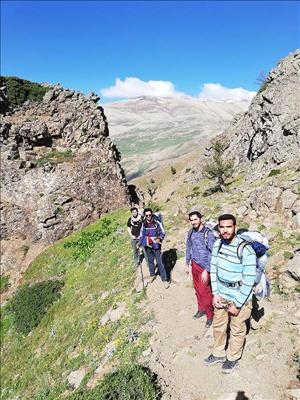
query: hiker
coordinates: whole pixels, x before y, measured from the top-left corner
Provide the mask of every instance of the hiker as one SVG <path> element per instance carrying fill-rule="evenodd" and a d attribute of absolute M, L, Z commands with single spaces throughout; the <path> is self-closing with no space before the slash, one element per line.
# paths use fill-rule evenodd
<path fill-rule="evenodd" d="M 192 318 L 197 319 L 206 315 L 207 320 L 206 321 L 205 327 L 208 328 L 212 325 L 213 317 L 212 295 L 210 281 L 210 265 L 212 249 L 215 241 L 215 237 L 212 231 L 208 228 L 204 226 L 201 213 L 197 211 L 194 211 L 189 214 L 189 220 L 192 226 L 187 235 L 186 246 L 186 273 L 189 274 L 191 264 L 191 269 L 198 307 L 197 311 Z"/>
<path fill-rule="evenodd" d="M 241 357 L 246 336 L 246 321 L 251 317 L 252 303 L 252 289 L 254 284 L 256 273 L 256 255 L 251 245 L 244 246 L 241 259 L 238 254 L 239 245 L 244 241 L 236 233 L 236 218 L 230 214 L 223 214 L 218 219 L 218 226 L 221 238 L 215 242 L 213 249 L 211 263 L 211 280 L 214 310 L 213 329 L 214 342 L 212 354 L 204 360 L 206 365 L 213 365 L 217 363 L 222 363 L 222 372 L 227 374 L 233 371 Z M 229 344 L 226 350 L 228 320 L 230 329 Z"/>
<path fill-rule="evenodd" d="M 140 258 L 139 249 L 138 250 L 139 237 L 143 221 L 142 215 L 139 214 L 139 211 L 137 207 L 132 207 L 130 210 L 132 215 L 131 216 L 128 220 L 127 225 L 128 232 L 131 238 L 131 244 L 133 252 L 133 256 L 134 264 L 135 267 L 138 267 Z"/>
<path fill-rule="evenodd" d="M 165 267 L 162 261 L 161 248 L 162 242 L 165 236 L 165 232 L 162 223 L 155 219 L 151 208 L 146 208 L 144 211 L 144 221 L 142 226 L 140 235 L 139 240 L 139 244 L 144 248 L 148 262 L 149 271 L 150 277 L 149 283 L 153 282 L 156 277 L 155 271 L 154 260 L 156 261 L 161 279 L 164 282 L 166 290 L 170 285 L 167 278 Z"/>

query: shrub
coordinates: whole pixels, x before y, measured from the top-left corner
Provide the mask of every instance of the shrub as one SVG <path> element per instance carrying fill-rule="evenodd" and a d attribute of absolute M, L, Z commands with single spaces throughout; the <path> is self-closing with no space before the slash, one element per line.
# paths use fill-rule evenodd
<path fill-rule="evenodd" d="M 266 230 L 266 226 L 264 224 L 260 224 L 258 227 L 259 232 L 260 231 L 262 231 Z"/>
<path fill-rule="evenodd" d="M 191 171 L 191 168 L 189 167 L 185 169 L 185 173 L 187 173 Z"/>
<path fill-rule="evenodd" d="M 20 287 L 17 291 L 15 295 L 11 300 L 8 306 L 9 311 L 13 314 L 14 320 L 14 324 L 17 330 L 24 334 L 27 334 L 38 325 L 45 314 L 54 301 L 60 297 L 60 291 L 63 286 L 63 281 L 53 280 L 49 281 L 45 281 L 34 284 L 30 286 L 28 284 Z"/>
<path fill-rule="evenodd" d="M 171 172 L 174 176 L 175 175 L 177 171 L 176 171 L 175 167 L 171 166 Z"/>
<path fill-rule="evenodd" d="M 156 212 L 160 210 L 160 205 L 156 202 L 152 200 L 150 200 L 145 208 L 151 208 L 153 212 Z"/>
<path fill-rule="evenodd" d="M 284 255 L 283 253 L 285 259 L 292 259 L 294 257 L 294 253 L 293 253 L 289 251 L 284 251 Z"/>
<path fill-rule="evenodd" d="M 270 177 L 278 175 L 282 172 L 281 171 L 280 169 L 272 169 L 268 175 L 268 177 Z"/>
<path fill-rule="evenodd" d="M 0 82 L 1 86 L 6 86 L 7 93 L 7 97 L 10 104 L 14 107 L 22 105 L 25 101 L 29 100 L 34 101 L 41 101 L 46 92 L 50 89 L 49 88 L 33 82 L 16 77 L 6 76 L 8 77 L 0 76 Z"/>
<path fill-rule="evenodd" d="M 107 218 L 103 218 L 100 222 L 98 230 L 87 232 L 82 232 L 77 240 L 71 241 L 64 244 L 64 248 L 74 248 L 73 257 L 80 260 L 85 261 L 91 255 L 94 245 L 103 238 L 108 236 L 115 232 L 116 232 L 117 226 L 116 222 L 111 220 Z"/>
<path fill-rule="evenodd" d="M 153 197 L 155 194 L 158 188 L 158 187 L 155 182 L 155 181 L 152 177 L 149 182 L 147 184 L 147 191 L 149 195 L 151 200 L 153 199 Z"/>
<path fill-rule="evenodd" d="M 270 82 L 269 81 L 265 81 L 267 82 L 264 82 L 260 88 L 259 87 L 258 93 L 262 93 L 268 86 Z"/>
<path fill-rule="evenodd" d="M 3 293 L 8 289 L 9 285 L 9 276 L 7 275 L 0 274 L 0 288 L 1 288 L 0 292 Z"/>
<path fill-rule="evenodd" d="M 157 377 L 149 370 L 137 364 L 127 365 L 121 368 L 117 371 L 106 375 L 103 379 L 99 386 L 87 392 L 85 389 L 81 389 L 67 398 L 69 400 L 142 400 L 140 399 L 149 400 L 157 400 L 161 398 L 161 391 L 157 382 Z"/>

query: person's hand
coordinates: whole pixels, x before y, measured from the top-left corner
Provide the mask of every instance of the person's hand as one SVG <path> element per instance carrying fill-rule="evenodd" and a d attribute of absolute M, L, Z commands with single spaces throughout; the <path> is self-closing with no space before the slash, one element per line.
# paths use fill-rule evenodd
<path fill-rule="evenodd" d="M 188 264 L 186 264 L 185 269 L 185 273 L 188 275 L 190 271 L 190 268 Z"/>
<path fill-rule="evenodd" d="M 234 305 L 236 304 L 231 304 L 227 309 L 227 310 L 230 315 L 237 316 L 239 314 L 240 310 L 241 309 L 239 309 Z"/>
<path fill-rule="evenodd" d="M 204 270 L 201 275 L 202 284 L 203 283 L 207 283 L 208 281 L 208 276 L 209 278 L 208 273 L 206 270 Z"/>
<path fill-rule="evenodd" d="M 159 237 L 157 237 L 156 240 L 157 243 L 160 244 L 162 243 L 161 238 Z"/>
<path fill-rule="evenodd" d="M 221 296 L 217 294 L 213 295 L 213 303 L 214 307 L 219 308 L 223 308 L 223 306 L 221 302 Z"/>

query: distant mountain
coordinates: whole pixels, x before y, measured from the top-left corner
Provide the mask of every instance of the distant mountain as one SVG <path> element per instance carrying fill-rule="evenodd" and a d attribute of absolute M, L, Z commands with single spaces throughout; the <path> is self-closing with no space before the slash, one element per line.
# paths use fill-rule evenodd
<path fill-rule="evenodd" d="M 164 162 L 189 152 L 197 146 L 202 147 L 210 139 L 221 133 L 229 124 L 235 114 L 246 111 L 249 105 L 248 101 L 223 102 L 201 101 L 190 97 L 174 98 L 141 97 L 104 105 L 110 133 L 110 136 L 117 145 L 122 154 L 122 164 L 127 174 L 128 179 L 141 175 L 158 167 Z"/>

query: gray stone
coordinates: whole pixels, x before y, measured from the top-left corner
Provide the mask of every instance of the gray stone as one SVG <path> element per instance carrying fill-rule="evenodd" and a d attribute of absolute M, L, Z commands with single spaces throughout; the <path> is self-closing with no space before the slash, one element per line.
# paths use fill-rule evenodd
<path fill-rule="evenodd" d="M 291 209 L 293 205 L 299 197 L 298 195 L 294 193 L 289 189 L 283 192 L 281 197 L 282 201 L 282 205 L 283 209 Z"/>
<path fill-rule="evenodd" d="M 300 389 L 298 388 L 296 389 L 290 389 L 286 390 L 286 394 L 289 396 L 289 400 L 300 400 Z"/>
<path fill-rule="evenodd" d="M 287 265 L 287 270 L 296 281 L 297 279 L 300 283 L 300 254 L 298 253 L 290 260 L 289 261 Z"/>
<path fill-rule="evenodd" d="M 243 216 L 247 214 L 248 210 L 247 206 L 243 205 L 241 206 L 238 208 L 237 208 L 236 212 L 238 215 L 242 215 Z"/>
<path fill-rule="evenodd" d="M 116 348 L 116 344 L 115 346 L 114 342 L 109 342 L 106 346 L 104 350 L 105 357 L 105 361 L 107 361 L 114 355 Z"/>
<path fill-rule="evenodd" d="M 68 376 L 67 379 L 69 385 L 74 389 L 78 388 L 86 374 L 86 370 L 83 368 L 71 372 Z"/>
<path fill-rule="evenodd" d="M 297 212 L 296 214 L 292 216 L 292 219 L 293 227 L 296 229 L 300 228 L 300 212 Z"/>
<path fill-rule="evenodd" d="M 120 319 L 126 312 L 126 304 L 124 303 L 117 303 L 117 308 L 108 310 L 101 318 L 99 323 L 103 326 L 107 324 L 110 321 L 114 322 Z"/>
<path fill-rule="evenodd" d="M 279 285 L 280 289 L 284 291 L 285 290 L 295 289 L 295 288 L 299 287 L 299 281 L 296 280 L 286 271 L 280 275 L 279 280 Z"/>
<path fill-rule="evenodd" d="M 263 188 L 255 190 L 249 197 L 249 203 L 252 209 L 259 213 L 265 213 L 265 211 L 276 212 L 282 208 L 280 203 L 282 190 L 277 187 L 266 187 L 268 188 Z"/>

